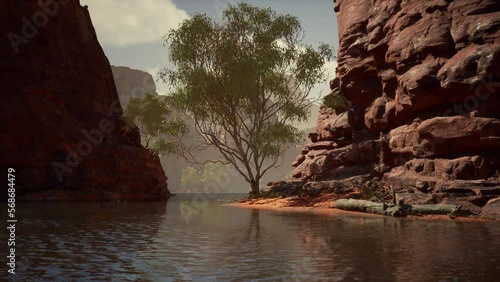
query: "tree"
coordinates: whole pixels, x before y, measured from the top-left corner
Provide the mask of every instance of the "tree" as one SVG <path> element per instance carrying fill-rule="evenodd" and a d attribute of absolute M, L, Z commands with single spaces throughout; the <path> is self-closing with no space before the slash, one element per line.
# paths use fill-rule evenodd
<path fill-rule="evenodd" d="M 184 136 L 187 132 L 187 128 L 185 122 L 180 118 L 172 116 L 172 111 L 168 105 L 167 98 L 146 93 L 143 97 L 135 97 L 131 98 L 124 112 L 124 118 L 128 127 L 137 126 L 141 136 L 142 142 L 146 148 L 157 154 L 165 153 L 170 154 L 178 150 L 177 143 L 170 137 L 177 136 Z"/>
<path fill-rule="evenodd" d="M 182 172 L 181 184 L 184 186 L 189 186 L 194 187 L 209 183 L 221 179 L 223 174 L 227 170 L 226 166 L 220 163 L 208 163 L 203 166 L 197 169 L 191 166 L 184 169 Z"/>
<path fill-rule="evenodd" d="M 195 131 L 202 136 L 201 145 L 216 148 L 221 154 L 221 162 L 232 165 L 245 179 L 251 185 L 251 194 L 259 194 L 259 183 L 264 174 L 272 167 L 277 167 L 284 151 L 288 146 L 296 144 L 303 138 L 302 134 L 293 124 L 307 119 L 310 114 L 309 107 L 312 102 L 308 97 L 311 90 L 316 84 L 326 80 L 324 64 L 333 57 L 333 48 L 322 43 L 317 50 L 310 46 L 302 43 L 304 32 L 298 19 L 290 15 L 280 15 L 269 9 L 257 8 L 241 2 L 236 6 L 231 5 L 224 11 L 222 22 L 218 23 L 203 14 L 199 14 L 181 24 L 178 29 L 173 29 L 164 37 L 165 45 L 169 45 L 169 59 L 174 67 L 162 69 L 159 74 L 161 80 L 174 88 L 170 97 L 175 106 L 193 118 Z M 184 147 L 181 154 L 194 163 L 198 162 L 190 153 L 191 149 Z"/>

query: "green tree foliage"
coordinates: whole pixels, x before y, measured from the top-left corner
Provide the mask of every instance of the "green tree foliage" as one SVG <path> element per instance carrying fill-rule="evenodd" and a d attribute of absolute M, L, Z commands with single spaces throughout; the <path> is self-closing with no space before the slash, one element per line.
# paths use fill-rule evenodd
<path fill-rule="evenodd" d="M 143 97 L 135 97 L 131 98 L 124 112 L 124 117 L 128 127 L 137 126 L 141 136 L 141 140 L 144 146 L 156 154 L 160 154 L 164 153 L 169 154 L 176 152 L 178 149 L 177 142 L 171 137 L 176 136 L 181 136 L 187 133 L 187 127 L 182 119 L 172 116 L 172 111 L 168 104 L 167 98 L 162 96 L 155 96 L 148 93 Z"/>
<path fill-rule="evenodd" d="M 169 48 L 169 58 L 174 67 L 160 71 L 160 78 L 175 89 L 171 96 L 177 108 L 181 109 L 193 118 L 196 131 L 203 137 L 202 141 L 205 145 L 217 148 L 224 163 L 231 164 L 245 179 L 250 185 L 253 194 L 259 194 L 259 181 L 270 168 L 278 166 L 284 151 L 289 146 L 300 142 L 303 135 L 293 124 L 306 120 L 310 114 L 309 110 L 311 102 L 308 98 L 311 89 L 318 83 L 326 80 L 324 64 L 333 57 L 333 48 L 323 43 L 317 50 L 302 43 L 304 32 L 298 19 L 290 15 L 280 15 L 269 9 L 258 8 L 242 3 L 235 6 L 230 5 L 224 12 L 223 20 L 219 23 L 202 14 L 197 15 L 183 22 L 178 29 L 171 30 L 164 39 Z M 189 150 L 184 150 L 185 155 L 189 155 Z"/>
<path fill-rule="evenodd" d="M 349 101 L 339 92 L 333 92 L 323 98 L 323 105 L 325 106 L 333 109 L 339 114 L 348 110 L 350 106 Z"/>
<path fill-rule="evenodd" d="M 221 179 L 227 168 L 224 164 L 218 163 L 208 163 L 199 169 L 193 167 L 189 167 L 185 168 L 182 172 L 181 181 L 182 186 L 191 186 L 195 187 L 204 184 L 216 181 Z"/>

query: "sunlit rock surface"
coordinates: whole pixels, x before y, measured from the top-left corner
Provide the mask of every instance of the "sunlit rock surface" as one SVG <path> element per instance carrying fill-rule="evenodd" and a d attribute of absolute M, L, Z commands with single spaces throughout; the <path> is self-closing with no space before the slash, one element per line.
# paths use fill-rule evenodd
<path fill-rule="evenodd" d="M 338 55 L 337 78 L 331 82 L 331 89 L 339 90 L 352 104 L 351 110 L 338 114 L 333 109 L 322 108 L 315 133 L 310 135 L 312 142 L 294 162 L 293 178 L 308 181 L 340 179 L 364 174 L 382 179 L 386 189 L 392 185 L 398 193 L 408 193 L 418 195 L 404 198 L 410 203 L 419 202 L 423 198 L 432 198 L 433 203 L 456 201 L 471 203 L 470 212 L 478 214 L 491 198 L 500 195 L 500 110 L 499 92 L 500 87 L 500 2 L 493 0 L 374 1 L 356 0 L 338 0 L 334 3 L 338 21 L 340 41 Z M 425 196 L 440 193 L 438 197 Z"/>

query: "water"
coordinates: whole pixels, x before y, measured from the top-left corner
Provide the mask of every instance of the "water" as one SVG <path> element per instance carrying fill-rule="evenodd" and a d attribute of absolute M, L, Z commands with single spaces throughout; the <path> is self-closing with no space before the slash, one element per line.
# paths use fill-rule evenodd
<path fill-rule="evenodd" d="M 18 281 L 276 281 L 500 281 L 500 224 L 492 222 L 473 222 L 431 221 L 345 215 L 325 215 L 245 209 L 220 206 L 227 200 L 235 196 L 220 196 L 206 205 L 204 198 L 180 195 L 164 203 L 49 203 L 21 204 L 17 207 L 18 226 L 16 232 L 16 276 L 9 276 Z M 4 251 L 6 232 L 2 232 L 1 239 Z"/>

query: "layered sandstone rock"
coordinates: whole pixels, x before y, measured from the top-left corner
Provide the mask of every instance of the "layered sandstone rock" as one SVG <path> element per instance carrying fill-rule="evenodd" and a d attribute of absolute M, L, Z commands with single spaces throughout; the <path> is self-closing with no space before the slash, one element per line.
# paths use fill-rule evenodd
<path fill-rule="evenodd" d="M 159 161 L 141 146 L 137 130 L 126 131 L 110 65 L 97 39 L 87 7 L 82 7 L 78 1 L 0 1 L 0 21 L 2 26 L 0 34 L 0 93 L 2 101 L 0 108 L 0 121 L 1 125 L 0 148 L 1 153 L 0 166 L 4 176 L 7 166 L 16 169 L 16 195 L 20 198 L 47 200 L 70 199 L 82 200 L 115 199 L 131 200 L 167 198 L 170 194 L 167 188 L 166 178 Z M 49 4 L 41 7 L 37 2 Z"/>
<path fill-rule="evenodd" d="M 500 99 L 498 93 L 500 89 L 500 2 L 493 0 L 372 1 L 358 0 L 338 0 L 334 2 L 338 20 L 340 40 L 338 58 L 337 78 L 331 84 L 332 90 L 337 88 L 351 103 L 351 109 L 343 114 L 329 109 L 322 109 L 315 134 L 311 135 L 312 143 L 295 162 L 294 178 L 305 180 L 339 178 L 339 168 L 349 167 L 383 177 L 386 188 L 392 185 L 397 192 L 415 194 L 404 198 L 411 203 L 431 199 L 436 203 L 455 199 L 475 205 L 469 209 L 477 214 L 490 198 L 500 195 Z M 350 140 L 341 145 L 335 138 Z M 325 141 L 335 141 L 326 147 Z"/>

